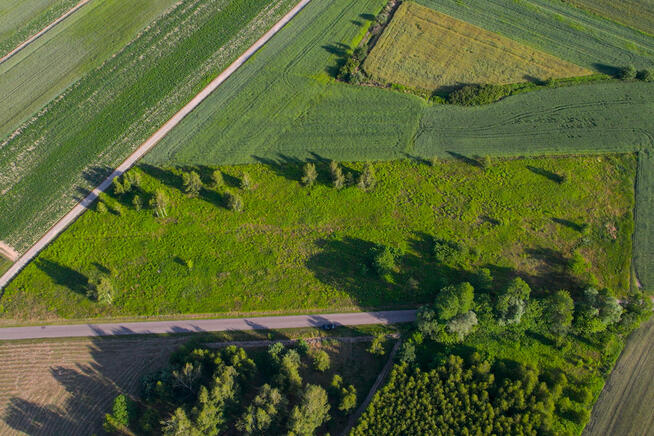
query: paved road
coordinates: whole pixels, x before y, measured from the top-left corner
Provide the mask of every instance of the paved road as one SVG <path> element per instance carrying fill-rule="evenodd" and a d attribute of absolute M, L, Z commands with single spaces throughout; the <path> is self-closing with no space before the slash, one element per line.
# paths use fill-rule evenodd
<path fill-rule="evenodd" d="M 57 19 L 19 45 L 10 52 L 1 58 L 0 59 L 0 64 L 1 64 L 16 54 L 30 44 L 54 27 L 63 21 L 78 10 L 83 6 L 91 0 L 81 0 L 78 4 L 69 10 Z"/>
<path fill-rule="evenodd" d="M 384 324 L 410 322 L 416 320 L 416 310 L 391 311 L 286 316 L 221 319 L 144 322 L 101 324 L 55 325 L 5 328 L 0 328 L 0 340 L 8 340 L 77 337 L 124 335 L 227 331 L 228 330 L 253 330 L 310 327 L 318 327 L 328 323 L 345 326 L 372 324 Z"/>
<path fill-rule="evenodd" d="M 226 80 L 307 5 L 311 0 L 301 0 L 300 2 L 227 68 L 221 73 L 186 105 L 140 146 L 106 179 L 87 196 L 75 206 L 42 237 L 16 261 L 8 271 L 0 277 L 0 290 L 4 288 L 33 258 L 80 216 L 84 213 L 100 194 L 109 188 L 115 178 L 120 176 L 131 167 L 148 152 L 186 116 Z"/>

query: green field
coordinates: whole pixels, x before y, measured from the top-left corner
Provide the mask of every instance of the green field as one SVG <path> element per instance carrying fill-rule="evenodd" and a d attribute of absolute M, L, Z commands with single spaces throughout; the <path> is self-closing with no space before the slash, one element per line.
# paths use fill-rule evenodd
<path fill-rule="evenodd" d="M 0 65 L 0 138 L 4 139 L 22 124 L 87 73 L 100 65 L 129 42 L 146 26 L 169 7 L 175 4 L 175 0 L 145 0 L 137 2 L 130 0 L 94 0 L 7 61 Z"/>
<path fill-rule="evenodd" d="M 653 291 L 654 281 L 654 269 L 651 267 L 654 259 L 654 217 L 649 206 L 654 202 L 654 156 L 652 156 L 652 148 L 639 153 L 636 191 L 635 226 L 634 251 L 633 255 L 634 265 L 640 284 L 650 291 Z"/>
<path fill-rule="evenodd" d="M 419 3 L 451 16 L 505 36 L 509 38 L 581 66 L 601 72 L 613 73 L 615 67 L 632 64 L 638 68 L 654 67 L 654 38 L 632 29 L 588 13 L 559 1 L 543 0 L 418 0 Z"/>
<path fill-rule="evenodd" d="M 412 2 L 403 2 L 395 12 L 392 19 L 361 67 L 375 80 L 384 84 L 395 83 L 413 88 L 431 91 L 446 87 L 453 87 L 469 84 L 509 84 L 523 82 L 543 82 L 551 78 L 572 77 L 593 74 L 590 70 L 575 65 L 506 38 Z"/>
<path fill-rule="evenodd" d="M 575 6 L 635 28 L 654 36 L 654 2 L 651 0 L 622 0 L 618 1 L 608 0 L 563 0 Z"/>
<path fill-rule="evenodd" d="M 0 239 L 22 252 L 70 208 L 90 187 L 94 186 L 135 148 L 195 95 L 204 86 L 265 32 L 295 4 L 294 0 L 280 0 L 272 3 L 262 0 L 246 0 L 207 2 L 196 0 L 179 5 L 117 55 L 79 81 L 64 97 L 53 102 L 19 134 L 0 147 L 0 211 Z M 223 29 L 217 35 L 215 28 Z M 179 27 L 184 31 L 171 31 Z"/>
<path fill-rule="evenodd" d="M 80 0 L 4 0 L 0 6 L 0 58 L 11 51 L 17 46 L 58 18 L 77 4 Z"/>
<path fill-rule="evenodd" d="M 573 287 L 592 276 L 570 274 L 566 266 L 573 251 L 578 250 L 591 265 L 587 272 L 620 296 L 629 288 L 635 159 L 632 154 L 600 157 L 515 160 L 498 162 L 485 170 L 457 160 L 429 165 L 411 160 L 375 164 L 378 184 L 370 193 L 352 186 L 339 192 L 330 186 L 326 164 L 319 165 L 319 185 L 310 190 L 298 183 L 302 171 L 298 165 L 264 164 L 223 168 L 228 189 L 242 194 L 246 208 L 241 214 L 225 209 L 224 188 L 203 190 L 199 198 L 189 198 L 182 192 L 179 171 L 142 166 L 143 179 L 139 194 L 145 205 L 157 189 L 165 189 L 171 204 L 167 219 L 155 218 L 152 209 L 134 210 L 131 193 L 116 199 L 105 195 L 104 199 L 111 212 L 85 214 L 23 270 L 6 289 L 1 303 L 5 320 L 105 317 L 123 315 L 271 311 L 342 310 L 410 306 L 422 302 L 445 282 L 470 277 L 478 267 L 490 267 L 499 285 L 516 272 L 538 289 Z M 381 278 L 370 268 L 370 250 L 376 243 L 403 249 L 396 272 L 389 278 Z M 459 243 L 473 249 L 461 264 L 443 265 L 436 263 L 431 252 L 434 237 Z M 89 281 L 108 274 L 117 294 L 112 305 L 99 304 L 86 296 Z M 253 189 L 246 192 L 234 187 L 246 171 L 252 180 Z M 358 174 L 363 166 L 349 163 L 346 170 Z M 209 183 L 210 168 L 202 167 L 199 171 Z M 586 223 L 589 230 L 584 238 L 580 230 Z"/>

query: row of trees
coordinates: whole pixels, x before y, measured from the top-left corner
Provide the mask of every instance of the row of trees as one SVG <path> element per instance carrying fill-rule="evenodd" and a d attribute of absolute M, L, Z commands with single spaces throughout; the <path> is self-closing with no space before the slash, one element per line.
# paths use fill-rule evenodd
<path fill-rule="evenodd" d="M 122 395 L 116 398 L 112 412 L 105 417 L 104 429 L 111 433 L 130 431 L 140 434 L 160 434 L 172 436 L 214 435 L 237 431 L 244 434 L 271 434 L 310 435 L 330 419 L 332 404 L 337 414 L 349 414 L 357 405 L 357 393 L 354 386 L 344 384 L 342 378 L 336 374 L 328 386 L 305 383 L 301 375 L 302 366 L 317 372 L 326 372 L 331 366 L 329 354 L 317 347 L 311 347 L 304 341 L 299 341 L 292 349 L 279 343 L 272 344 L 263 357 L 259 355 L 257 363 L 243 349 L 232 346 L 217 350 L 187 346 L 172 355 L 170 367 L 144 377 L 142 392 L 143 405 L 137 407 Z"/>
<path fill-rule="evenodd" d="M 369 163 L 364 164 L 364 167 L 356 180 L 352 173 L 348 172 L 344 175 L 342 168 L 337 162 L 331 160 L 329 168 L 332 186 L 339 190 L 345 187 L 356 185 L 359 189 L 366 191 L 373 189 L 376 183 L 376 179 L 373 166 Z M 318 173 L 314 163 L 308 162 L 303 167 L 303 174 L 301 181 L 306 187 L 313 187 L 318 179 Z"/>

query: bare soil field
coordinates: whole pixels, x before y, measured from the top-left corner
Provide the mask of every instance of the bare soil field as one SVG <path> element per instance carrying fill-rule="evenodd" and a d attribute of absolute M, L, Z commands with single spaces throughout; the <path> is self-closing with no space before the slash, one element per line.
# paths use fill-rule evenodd
<path fill-rule="evenodd" d="M 179 337 L 128 338 L 29 342 L 6 342 L 0 344 L 0 435 L 22 434 L 39 435 L 88 435 L 100 431 L 104 413 L 110 411 L 113 400 L 119 393 L 138 394 L 141 376 L 167 363 L 169 354 L 180 344 L 189 338 Z"/>
<path fill-rule="evenodd" d="M 654 415 L 651 408 L 654 403 L 654 390 L 651 383 L 654 372 L 654 320 L 651 320 L 630 336 L 624 349 L 598 400 L 593 409 L 590 421 L 584 431 L 583 436 L 619 435 L 623 436 L 650 435 L 654 434 Z"/>

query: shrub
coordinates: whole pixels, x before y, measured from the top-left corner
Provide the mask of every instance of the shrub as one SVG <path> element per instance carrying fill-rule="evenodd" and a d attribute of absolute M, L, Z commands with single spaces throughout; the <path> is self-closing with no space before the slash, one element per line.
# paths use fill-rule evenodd
<path fill-rule="evenodd" d="M 412 341 L 408 341 L 403 343 L 399 353 L 399 358 L 401 362 L 405 363 L 410 364 L 414 362 L 416 357 L 416 350 L 415 345 Z"/>
<path fill-rule="evenodd" d="M 376 271 L 380 276 L 384 276 L 391 273 L 395 270 L 396 266 L 396 256 L 393 252 L 390 247 L 384 246 L 376 249 L 374 253 L 373 266 Z"/>
<path fill-rule="evenodd" d="M 303 170 L 303 176 L 301 180 L 304 185 L 310 187 L 314 185 L 316 180 L 318 176 L 316 169 L 315 164 L 309 162 L 304 165 Z"/>
<path fill-rule="evenodd" d="M 487 104 L 495 102 L 506 96 L 511 94 L 510 88 L 506 86 L 486 84 L 487 85 L 467 85 L 450 93 L 447 98 L 447 103 L 468 106 Z"/>
<path fill-rule="evenodd" d="M 143 205 L 141 197 L 139 195 L 135 195 L 132 200 L 132 204 L 134 208 L 136 211 L 140 211 L 142 209 L 142 205 Z"/>
<path fill-rule="evenodd" d="M 475 288 L 479 290 L 491 290 L 493 287 L 493 278 L 491 272 L 488 268 L 481 268 L 477 273 L 474 282 Z"/>
<path fill-rule="evenodd" d="M 242 199 L 238 194 L 229 192 L 226 194 L 227 204 L 227 208 L 230 210 L 237 212 L 241 212 L 244 208 L 244 204 Z"/>
<path fill-rule="evenodd" d="M 458 341 L 462 341 L 474 328 L 478 323 L 476 314 L 472 310 L 467 312 L 459 315 L 447 322 L 447 327 L 448 331 L 455 336 Z"/>
<path fill-rule="evenodd" d="M 121 195 L 125 193 L 125 189 L 123 185 L 121 184 L 120 180 L 117 176 L 112 182 L 114 195 L 117 196 Z"/>
<path fill-rule="evenodd" d="M 349 82 L 353 74 L 359 69 L 360 61 L 353 56 L 350 56 L 346 61 L 344 65 L 340 68 L 337 75 L 337 79 L 342 81 Z"/>
<path fill-rule="evenodd" d="M 349 387 L 341 389 L 341 398 L 339 404 L 338 409 L 346 414 L 353 410 L 356 406 L 357 401 L 356 388 L 352 385 L 347 386 Z"/>
<path fill-rule="evenodd" d="M 163 190 L 160 189 L 155 192 L 155 196 L 150 200 L 150 205 L 155 211 L 155 215 L 160 218 L 167 217 L 168 198 Z"/>
<path fill-rule="evenodd" d="M 367 350 L 370 353 L 374 355 L 383 356 L 385 353 L 384 345 L 385 339 L 385 335 L 381 334 L 377 334 L 373 339 L 370 346 Z"/>
<path fill-rule="evenodd" d="M 365 191 L 371 190 L 374 186 L 376 184 L 376 180 L 373 167 L 370 163 L 365 163 L 363 170 L 358 179 L 357 186 L 361 189 Z"/>
<path fill-rule="evenodd" d="M 584 257 L 577 251 L 575 251 L 568 265 L 571 273 L 577 276 L 581 276 L 585 275 L 588 271 L 590 266 Z"/>
<path fill-rule="evenodd" d="M 248 174 L 247 173 L 243 173 L 240 182 L 240 188 L 243 190 L 250 190 L 251 188 L 251 180 Z"/>
<path fill-rule="evenodd" d="M 295 406 L 292 410 L 289 417 L 289 433 L 295 435 L 311 435 L 322 424 L 329 419 L 329 411 L 330 407 L 327 400 L 327 395 L 322 387 L 308 384 L 305 389 L 300 400 L 300 404 Z"/>
<path fill-rule="evenodd" d="M 650 69 L 644 69 L 639 71 L 637 75 L 637 79 L 647 82 L 649 82 L 654 81 L 654 72 Z"/>
<path fill-rule="evenodd" d="M 306 340 L 302 339 L 300 339 L 296 342 L 295 347 L 300 355 L 305 355 L 309 352 L 310 347 Z"/>
<path fill-rule="evenodd" d="M 635 78 L 637 73 L 636 70 L 633 65 L 629 65 L 623 67 L 618 70 L 617 77 L 622 80 L 630 80 Z"/>
<path fill-rule="evenodd" d="M 104 202 L 100 201 L 97 203 L 96 210 L 97 212 L 101 214 L 103 214 L 107 212 L 108 210 Z"/>
<path fill-rule="evenodd" d="M 337 189 L 343 189 L 345 182 L 345 178 L 340 167 L 338 163 L 334 161 L 330 161 L 330 172 L 331 174 L 333 187 Z"/>
<path fill-rule="evenodd" d="M 112 412 L 111 414 L 106 414 L 103 426 L 104 430 L 109 433 L 118 433 L 123 434 L 123 430 L 128 427 L 130 419 L 130 405 L 127 398 L 121 394 L 116 397 L 113 403 Z"/>
<path fill-rule="evenodd" d="M 217 169 L 212 172 L 211 178 L 213 182 L 213 186 L 217 188 L 218 187 L 220 187 L 224 185 L 224 180 L 222 172 Z"/>
<path fill-rule="evenodd" d="M 443 240 L 436 240 L 434 244 L 434 253 L 436 260 L 440 263 L 452 265 L 459 264 L 464 262 L 467 254 L 465 249 L 457 243 Z"/>

